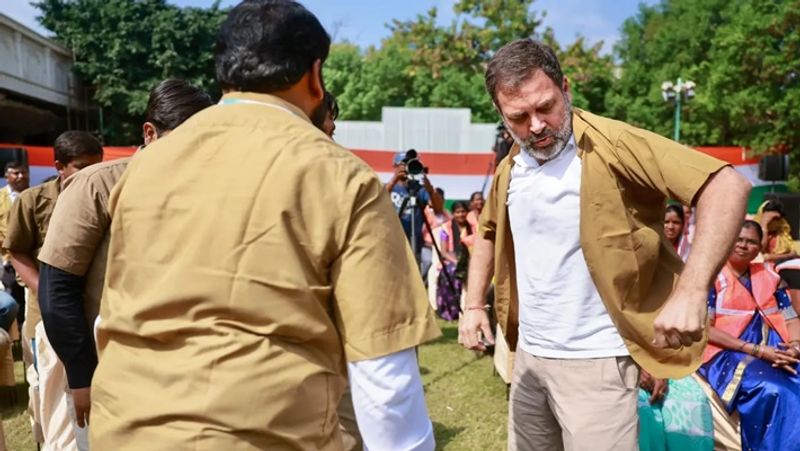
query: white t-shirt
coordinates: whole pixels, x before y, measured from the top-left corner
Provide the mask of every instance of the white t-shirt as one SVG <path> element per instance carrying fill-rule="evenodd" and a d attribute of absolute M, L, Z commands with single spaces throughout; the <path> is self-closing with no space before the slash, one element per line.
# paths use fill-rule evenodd
<path fill-rule="evenodd" d="M 627 350 L 603 303 L 591 277 L 580 244 L 580 211 L 581 159 L 577 157 L 573 136 L 568 145 L 560 155 L 542 165 L 524 151 L 514 158 L 508 195 L 508 209 L 514 245 L 519 306 L 519 345 L 526 353 L 546 358 L 598 358 L 630 355 Z"/>

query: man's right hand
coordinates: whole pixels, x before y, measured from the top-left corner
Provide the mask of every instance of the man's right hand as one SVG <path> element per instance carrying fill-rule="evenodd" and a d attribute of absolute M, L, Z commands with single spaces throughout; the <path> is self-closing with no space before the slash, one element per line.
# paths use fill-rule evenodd
<path fill-rule="evenodd" d="M 466 348 L 472 350 L 485 351 L 486 347 L 484 340 L 493 346 L 495 342 L 491 329 L 487 311 L 482 309 L 469 309 L 464 312 L 459 321 L 459 342 Z"/>
<path fill-rule="evenodd" d="M 395 167 L 395 172 L 391 182 L 393 185 L 399 182 L 406 181 L 408 176 L 406 167 L 404 164 L 400 164 Z"/>
<path fill-rule="evenodd" d="M 80 428 L 84 428 L 89 424 L 89 420 L 91 404 L 91 390 L 90 386 L 85 388 L 71 389 L 71 393 L 73 401 L 77 423 Z"/>

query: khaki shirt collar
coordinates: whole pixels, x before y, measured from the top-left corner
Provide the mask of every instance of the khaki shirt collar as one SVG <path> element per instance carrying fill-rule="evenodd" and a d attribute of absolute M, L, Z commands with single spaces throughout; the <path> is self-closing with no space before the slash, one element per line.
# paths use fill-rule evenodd
<path fill-rule="evenodd" d="M 279 97 L 270 94 L 251 92 L 237 92 L 224 93 L 220 101 L 220 105 L 229 102 L 235 103 L 235 100 L 241 100 L 250 103 L 256 103 L 263 104 L 283 109 L 307 122 L 311 122 L 305 112 L 295 105 Z"/>
<path fill-rule="evenodd" d="M 62 189 L 62 180 L 60 176 L 50 182 L 43 188 L 42 192 L 42 196 L 50 200 L 55 201 L 60 193 Z"/>

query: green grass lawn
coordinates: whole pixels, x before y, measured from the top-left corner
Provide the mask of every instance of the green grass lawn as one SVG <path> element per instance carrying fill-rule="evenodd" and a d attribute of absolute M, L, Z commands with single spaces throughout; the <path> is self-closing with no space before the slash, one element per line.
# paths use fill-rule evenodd
<path fill-rule="evenodd" d="M 464 349 L 457 343 L 457 324 L 439 321 L 444 336 L 435 341 L 419 348 L 419 357 L 428 408 L 434 425 L 438 450 L 505 450 L 507 441 L 507 412 L 506 387 L 499 376 L 494 375 L 491 356 L 477 358 L 475 353 Z"/>
<path fill-rule="evenodd" d="M 506 389 L 501 379 L 493 374 L 491 357 L 476 357 L 475 353 L 463 349 L 457 343 L 457 324 L 440 321 L 443 333 L 441 338 L 419 348 L 419 358 L 428 407 L 434 425 L 438 450 L 506 450 Z M 23 380 L 21 362 L 16 362 L 17 402 L 11 406 L 6 402 L 0 408 L 8 451 L 35 451 L 26 410 L 27 394 Z M 2 393 L 0 401 L 7 401 L 8 393 Z"/>
<path fill-rule="evenodd" d="M 27 386 L 24 382 L 23 367 L 21 361 L 16 361 L 15 366 L 16 394 L 16 402 L 13 404 L 9 402 L 11 388 L 2 388 L 2 394 L 0 397 L 0 416 L 2 418 L 5 435 L 6 446 L 9 451 L 37 451 L 32 437 L 31 430 L 27 412 Z"/>

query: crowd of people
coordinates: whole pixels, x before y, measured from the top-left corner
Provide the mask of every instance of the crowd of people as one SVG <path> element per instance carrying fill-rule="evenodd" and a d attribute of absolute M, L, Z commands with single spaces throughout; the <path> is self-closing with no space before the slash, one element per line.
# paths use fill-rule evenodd
<path fill-rule="evenodd" d="M 571 107 L 570 86 L 551 47 L 532 39 L 513 40 L 493 56 L 486 70 L 486 89 L 503 120 L 495 147 L 499 158 L 491 189 L 445 207 L 445 192 L 434 186 L 415 151 L 395 155 L 393 177 L 384 185 L 361 160 L 335 143 L 336 99 L 326 90 L 322 72 L 331 41 L 315 15 L 290 0 L 246 0 L 231 10 L 216 39 L 216 77 L 225 92 L 218 103 L 186 81 L 167 79 L 151 90 L 142 129 L 142 145 L 133 157 L 103 163 L 102 144 L 88 132 L 67 131 L 54 144 L 55 179 L 31 188 L 25 162 L 8 163 L 0 201 L 5 293 L 0 293 L 0 364 L 19 326 L 34 440 L 46 450 L 314 449 L 431 450 L 436 446 L 414 349 L 440 334 L 434 317 L 459 322 L 459 342 L 478 352 L 496 344 L 510 370 L 508 437 L 510 450 L 800 450 L 800 265 L 781 203 L 765 202 L 754 217 L 743 221 L 750 184 L 728 165 L 657 135 Z"/>

